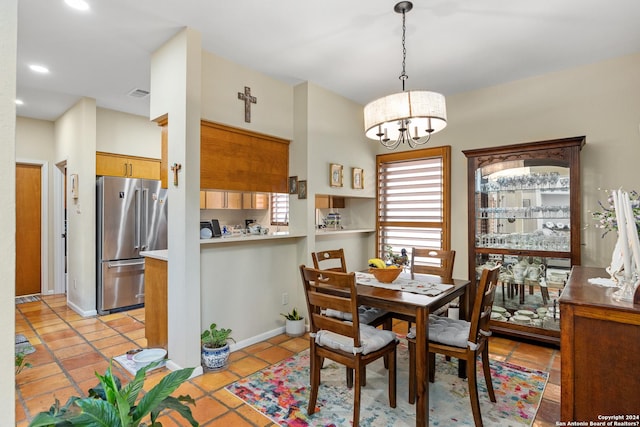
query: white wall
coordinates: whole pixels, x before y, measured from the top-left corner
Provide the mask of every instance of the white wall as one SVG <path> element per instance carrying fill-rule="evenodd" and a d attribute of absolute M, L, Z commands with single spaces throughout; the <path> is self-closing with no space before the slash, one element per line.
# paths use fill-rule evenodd
<path fill-rule="evenodd" d="M 224 124 L 230 126 L 249 130 L 290 140 L 293 138 L 293 88 L 289 85 L 243 66 L 228 61 L 214 54 L 202 51 L 202 119 Z M 244 122 L 244 101 L 238 99 L 238 92 L 244 93 L 244 86 L 251 87 L 251 95 L 257 98 L 256 104 L 251 104 L 251 123 Z"/>
<path fill-rule="evenodd" d="M 96 313 L 96 268 L 95 227 L 96 223 L 95 204 L 95 177 L 96 165 L 95 158 L 96 136 L 96 101 L 89 98 L 83 98 L 55 121 L 56 161 L 67 160 L 67 176 L 78 174 L 79 196 L 76 200 L 71 197 L 69 185 L 67 189 L 67 224 L 68 278 L 67 301 L 81 315 L 91 315 Z"/>
<path fill-rule="evenodd" d="M 96 121 L 96 150 L 100 151 L 133 156 L 156 158 L 161 158 L 161 128 L 154 122 L 145 117 L 124 113 L 98 107 Z"/>
<path fill-rule="evenodd" d="M 17 0 L 0 1 L 0 74 L 2 78 L 0 82 L 0 190 L 2 194 L 0 206 L 0 217 L 2 221 L 0 226 L 0 276 L 4 280 L 0 292 L 0 351 L 0 372 L 2 372 L 2 385 L 0 389 L 0 412 L 6 425 L 15 425 L 15 390 L 13 386 L 15 379 L 14 370 L 15 316 L 15 149 L 15 115 L 17 34 Z"/>
<path fill-rule="evenodd" d="M 600 239 L 601 231 L 593 227 L 594 222 L 589 212 L 598 208 L 598 200 L 606 199 L 606 194 L 598 189 L 613 189 L 621 187 L 630 190 L 640 188 L 640 174 L 637 169 L 640 156 L 640 53 L 590 65 L 447 97 L 449 127 L 432 137 L 431 146 L 452 145 L 452 225 L 452 248 L 458 252 L 454 276 L 467 278 L 467 218 L 466 159 L 461 150 L 542 140 L 586 135 L 586 144 L 581 153 L 582 169 L 582 265 L 603 267 L 609 264 L 615 240 L 613 235 Z"/>
<path fill-rule="evenodd" d="M 54 245 L 53 184 L 55 156 L 54 123 L 49 121 L 18 117 L 16 117 L 16 130 L 15 145 L 17 161 L 38 162 L 47 163 L 48 167 L 44 169 L 48 172 L 46 178 L 49 187 L 43 189 L 43 195 L 47 196 L 44 202 L 47 213 L 47 222 L 43 231 L 48 230 L 47 236 L 43 236 L 46 243 L 45 253 L 47 258 L 45 262 L 47 267 L 46 272 L 46 277 L 43 277 L 43 287 L 42 292 L 45 294 L 54 292 Z"/>

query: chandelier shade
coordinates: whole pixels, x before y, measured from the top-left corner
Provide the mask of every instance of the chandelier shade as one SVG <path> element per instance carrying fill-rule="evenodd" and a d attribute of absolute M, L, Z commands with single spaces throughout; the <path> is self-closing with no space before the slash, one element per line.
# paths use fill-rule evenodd
<path fill-rule="evenodd" d="M 397 140 L 400 135 L 402 129 L 406 129 L 413 138 L 436 133 L 445 128 L 447 124 L 446 107 L 445 97 L 441 93 L 426 91 L 406 91 L 385 96 L 371 102 L 364 107 L 364 116 L 365 132 L 367 137 L 375 140 L 384 139 Z"/>
<path fill-rule="evenodd" d="M 402 92 L 391 94 L 378 99 L 371 102 L 364 107 L 364 125 L 366 137 L 377 140 L 386 148 L 393 149 L 406 142 L 411 148 L 428 142 L 432 134 L 440 131 L 446 127 L 447 123 L 446 104 L 444 95 L 436 92 L 417 90 L 405 91 L 405 82 L 408 78 L 405 67 L 406 63 L 406 14 L 414 7 L 410 1 L 401 1 L 395 5 L 394 11 L 402 14 L 402 71 L 399 77 L 402 83 Z"/>

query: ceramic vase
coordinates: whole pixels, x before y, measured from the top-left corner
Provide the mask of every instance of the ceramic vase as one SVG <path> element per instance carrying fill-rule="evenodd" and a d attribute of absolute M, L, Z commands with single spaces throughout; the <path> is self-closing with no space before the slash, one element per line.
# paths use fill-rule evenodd
<path fill-rule="evenodd" d="M 304 319 L 294 320 L 290 320 L 286 319 L 285 322 L 285 332 L 287 336 L 294 337 L 298 337 L 303 335 L 306 331 L 305 322 L 304 324 Z"/>
<path fill-rule="evenodd" d="M 230 347 L 228 344 L 223 347 L 215 348 L 211 348 L 203 346 L 202 347 L 201 357 L 202 363 L 207 370 L 220 370 L 225 368 L 230 354 Z"/>

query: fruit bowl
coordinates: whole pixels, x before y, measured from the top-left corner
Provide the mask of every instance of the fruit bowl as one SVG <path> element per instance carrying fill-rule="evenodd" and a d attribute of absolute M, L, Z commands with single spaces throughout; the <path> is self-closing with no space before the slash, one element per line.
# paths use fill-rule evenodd
<path fill-rule="evenodd" d="M 378 281 L 382 283 L 391 283 L 396 280 L 402 271 L 402 268 L 369 268 L 369 273 L 373 274 Z"/>

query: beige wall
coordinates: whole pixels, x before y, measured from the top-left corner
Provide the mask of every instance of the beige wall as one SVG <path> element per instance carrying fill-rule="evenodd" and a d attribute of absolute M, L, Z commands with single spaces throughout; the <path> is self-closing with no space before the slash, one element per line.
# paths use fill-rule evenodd
<path fill-rule="evenodd" d="M 67 161 L 67 176 L 78 174 L 79 196 L 76 200 L 71 197 L 69 185 L 67 189 L 67 220 L 68 276 L 67 301 L 76 311 L 84 315 L 96 314 L 96 306 L 95 215 L 95 165 L 96 129 L 96 101 L 89 98 L 83 98 L 60 117 L 55 123 L 56 159 Z"/>
<path fill-rule="evenodd" d="M 467 238 L 466 159 L 461 150 L 541 140 L 586 135 L 586 144 L 582 151 L 582 244 L 582 265 L 605 267 L 609 264 L 614 242 L 613 235 L 601 240 L 601 232 L 593 227 L 594 222 L 587 211 L 598 208 L 597 201 L 605 199 L 605 192 L 598 189 L 612 189 L 622 187 L 628 190 L 640 188 L 640 174 L 637 169 L 640 156 L 640 53 L 590 65 L 447 97 L 449 127 L 434 136 L 430 145 L 452 145 L 452 225 L 452 248 L 458 251 L 455 273 L 457 277 L 467 277 Z"/>
<path fill-rule="evenodd" d="M 101 151 L 134 156 L 157 158 L 161 158 L 161 129 L 156 123 L 151 121 L 146 117 L 139 116 L 102 108 L 97 108 L 96 125 L 96 151 Z"/>

